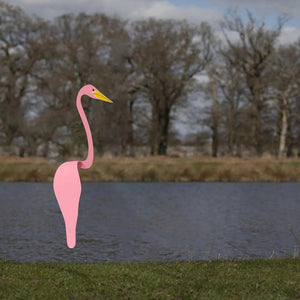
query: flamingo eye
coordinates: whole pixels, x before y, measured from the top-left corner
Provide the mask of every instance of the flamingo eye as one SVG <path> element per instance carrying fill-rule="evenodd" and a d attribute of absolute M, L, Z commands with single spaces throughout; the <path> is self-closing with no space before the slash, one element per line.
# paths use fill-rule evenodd
<path fill-rule="evenodd" d="M 92 89 L 93 93 L 95 90 L 96 89 Z"/>

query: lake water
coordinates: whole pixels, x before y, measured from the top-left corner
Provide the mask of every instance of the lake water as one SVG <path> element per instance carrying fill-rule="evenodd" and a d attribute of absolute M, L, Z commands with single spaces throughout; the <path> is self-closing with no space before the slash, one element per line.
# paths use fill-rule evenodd
<path fill-rule="evenodd" d="M 73 250 L 66 247 L 64 222 L 54 195 L 51 183 L 8 183 L 0 182 L 0 259 L 19 261 L 45 261 L 49 262 L 64 261 L 90 262 L 103 261 L 169 261 L 199 259 L 252 258 L 287 257 L 300 256 L 300 183 L 83 183 L 77 227 L 77 245 Z"/>

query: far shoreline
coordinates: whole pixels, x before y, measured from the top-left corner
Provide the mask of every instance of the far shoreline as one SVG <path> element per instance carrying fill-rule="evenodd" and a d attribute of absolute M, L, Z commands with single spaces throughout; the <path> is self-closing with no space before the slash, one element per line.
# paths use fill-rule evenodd
<path fill-rule="evenodd" d="M 180 157 L 176 158 L 172 157 L 156 156 L 152 157 L 131 158 L 127 157 L 107 158 L 96 158 L 92 167 L 87 170 L 80 169 L 80 174 L 82 182 L 300 182 L 300 159 L 296 158 L 242 158 L 222 157 L 218 158 L 202 157 Z M 53 163 L 46 159 L 40 158 L 0 157 L 0 181 L 9 182 L 52 182 L 54 174 L 60 163 Z M 80 160 L 83 158 L 72 158 L 66 160 Z"/>

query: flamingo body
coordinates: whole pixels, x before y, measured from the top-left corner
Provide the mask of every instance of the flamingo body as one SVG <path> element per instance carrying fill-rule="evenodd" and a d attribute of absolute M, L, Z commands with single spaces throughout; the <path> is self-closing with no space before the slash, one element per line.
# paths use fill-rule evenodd
<path fill-rule="evenodd" d="M 94 154 L 93 145 L 93 141 L 91 132 L 88 121 L 83 109 L 81 102 L 81 98 L 84 94 L 91 98 L 100 100 L 111 103 L 113 102 L 105 96 L 92 85 L 88 84 L 81 88 L 78 93 L 76 101 L 76 105 L 87 135 L 88 149 L 88 154 L 86 159 L 82 161 L 72 161 L 66 162 L 60 165 L 55 174 L 53 182 L 54 193 L 56 197 L 64 219 L 66 231 L 67 242 L 68 248 L 74 248 L 76 244 L 76 229 L 78 214 L 79 203 L 81 192 L 81 183 L 79 175 L 78 168 L 87 169 L 91 167 L 93 163 Z"/>
<path fill-rule="evenodd" d="M 71 248 L 75 247 L 76 241 L 76 227 L 77 223 L 78 215 L 79 202 L 81 193 L 81 183 L 78 170 L 78 161 L 70 161 L 64 163 L 60 165 L 55 174 L 53 182 L 53 186 L 56 197 L 61 211 L 64 219 L 66 231 L 67 243 L 68 247 Z"/>

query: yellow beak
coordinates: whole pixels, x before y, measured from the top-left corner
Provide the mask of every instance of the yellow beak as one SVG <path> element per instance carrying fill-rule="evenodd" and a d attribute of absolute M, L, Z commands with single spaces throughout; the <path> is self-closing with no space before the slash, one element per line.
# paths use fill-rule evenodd
<path fill-rule="evenodd" d="M 93 93 L 97 99 L 107 102 L 112 103 L 114 103 L 99 91 L 97 90 L 93 92 Z"/>

